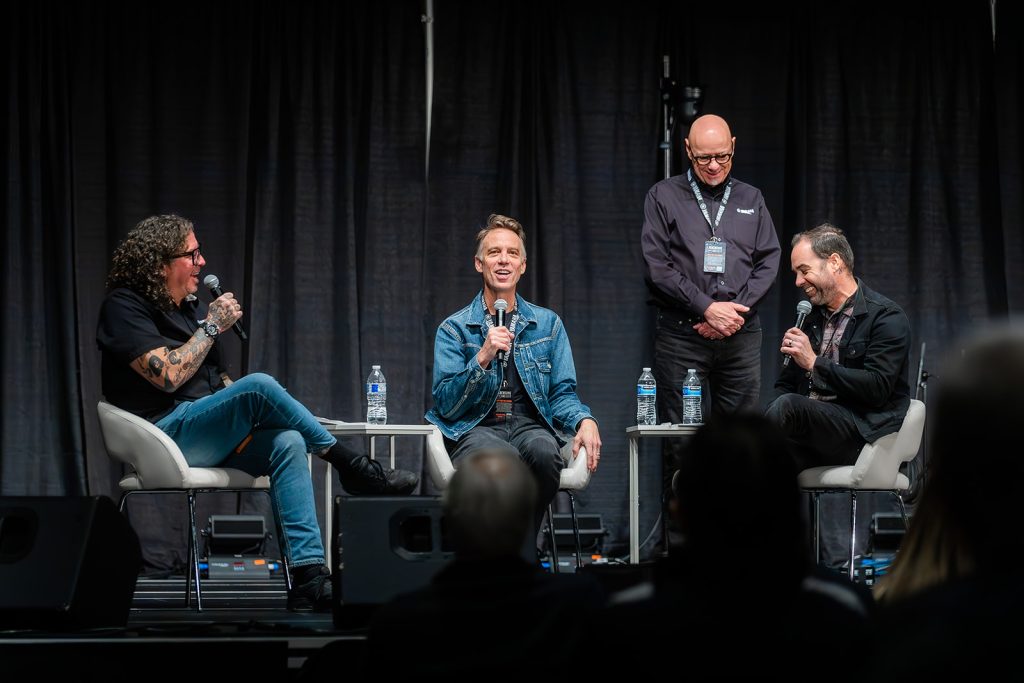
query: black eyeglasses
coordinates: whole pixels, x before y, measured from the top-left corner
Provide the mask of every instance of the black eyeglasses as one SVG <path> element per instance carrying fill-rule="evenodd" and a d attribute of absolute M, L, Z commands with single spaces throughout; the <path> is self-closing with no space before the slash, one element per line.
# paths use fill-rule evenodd
<path fill-rule="evenodd" d="M 691 158 L 697 165 L 704 166 L 708 166 L 714 159 L 718 164 L 723 165 L 729 162 L 733 156 L 733 152 L 721 154 L 692 156 Z"/>
<path fill-rule="evenodd" d="M 197 241 L 197 247 L 191 251 L 175 254 L 170 257 L 171 260 L 183 257 L 191 257 L 193 265 L 198 265 L 198 261 L 201 254 L 201 243 Z"/>

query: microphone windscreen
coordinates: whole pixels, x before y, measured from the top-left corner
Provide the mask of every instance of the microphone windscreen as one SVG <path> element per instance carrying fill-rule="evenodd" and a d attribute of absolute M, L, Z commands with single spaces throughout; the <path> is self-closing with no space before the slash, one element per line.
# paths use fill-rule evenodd
<path fill-rule="evenodd" d="M 506 301 L 503 299 L 497 299 L 494 304 L 495 311 L 506 311 L 508 306 Z"/>
<path fill-rule="evenodd" d="M 211 290 L 220 286 L 219 279 L 215 274 L 209 274 L 204 278 L 203 282 L 206 287 Z"/>
<path fill-rule="evenodd" d="M 806 300 L 801 300 L 797 305 L 797 313 L 800 314 L 806 315 L 810 313 L 812 309 L 812 304 Z"/>

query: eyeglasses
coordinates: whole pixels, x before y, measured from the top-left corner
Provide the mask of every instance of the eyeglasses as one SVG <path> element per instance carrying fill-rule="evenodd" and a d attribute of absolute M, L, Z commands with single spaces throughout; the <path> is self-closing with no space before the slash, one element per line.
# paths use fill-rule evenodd
<path fill-rule="evenodd" d="M 192 263 L 194 265 L 198 265 L 198 261 L 201 255 L 201 243 L 197 241 L 197 247 L 190 251 L 171 255 L 170 259 L 172 260 L 178 258 L 187 257 L 191 257 Z"/>
<path fill-rule="evenodd" d="M 733 152 L 721 154 L 692 156 L 691 159 L 697 164 L 701 166 L 708 166 L 713 159 L 720 165 L 724 165 L 730 161 L 734 154 Z"/>

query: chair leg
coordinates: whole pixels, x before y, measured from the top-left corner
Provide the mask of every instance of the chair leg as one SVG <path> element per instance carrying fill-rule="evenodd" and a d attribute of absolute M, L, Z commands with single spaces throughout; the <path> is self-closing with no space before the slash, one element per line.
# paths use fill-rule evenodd
<path fill-rule="evenodd" d="M 548 524 L 549 540 L 551 559 L 551 565 L 552 573 L 559 573 L 557 548 L 553 518 L 553 508 L 549 503 L 548 508 Z"/>
<path fill-rule="evenodd" d="M 190 605 L 191 589 L 191 583 L 194 578 L 196 591 L 196 612 L 202 612 L 202 604 L 200 574 L 198 558 L 198 552 L 197 529 L 195 511 L 195 492 L 190 489 L 187 493 L 190 520 L 189 535 L 189 552 L 192 576 L 186 579 L 186 606 Z"/>
<path fill-rule="evenodd" d="M 820 491 L 813 491 L 813 521 L 812 519 L 813 529 L 815 564 L 819 565 L 821 561 L 820 552 Z"/>
<path fill-rule="evenodd" d="M 273 501 L 271 492 L 268 488 L 265 492 L 270 501 L 272 514 L 274 520 L 275 528 L 278 538 L 278 546 L 281 552 L 281 560 L 286 583 L 286 589 L 290 592 L 293 586 L 292 581 L 289 558 L 286 556 L 284 539 L 283 534 L 283 529 L 280 525 L 276 514 L 273 514 Z"/>
<path fill-rule="evenodd" d="M 856 529 L 856 519 L 857 497 L 857 493 L 855 489 L 850 489 L 851 515 L 850 519 L 851 523 L 850 550 L 849 579 L 853 581 L 855 572 L 854 568 Z"/>
<path fill-rule="evenodd" d="M 576 566 L 577 570 L 582 569 L 583 565 L 582 557 L 581 540 L 573 493 L 569 490 L 565 490 L 570 502 L 570 509 L 575 543 L 576 555 Z"/>
<path fill-rule="evenodd" d="M 900 510 L 904 527 L 905 532 L 909 530 L 909 520 L 906 511 L 905 505 L 901 494 L 897 491 L 891 491 L 897 500 Z"/>

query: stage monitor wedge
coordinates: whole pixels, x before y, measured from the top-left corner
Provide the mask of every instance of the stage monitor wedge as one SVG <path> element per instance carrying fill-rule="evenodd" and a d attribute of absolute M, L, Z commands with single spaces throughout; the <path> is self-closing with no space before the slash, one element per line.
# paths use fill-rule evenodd
<path fill-rule="evenodd" d="M 335 578 L 335 601 L 348 606 L 375 606 L 386 602 L 400 593 L 426 586 L 436 573 L 453 557 L 438 497 L 353 497 L 337 496 L 334 509 L 337 534 L 334 540 Z"/>
<path fill-rule="evenodd" d="M 108 497 L 1 497 L 0 502 L 0 630 L 72 630 L 109 627 L 122 628 L 126 625 L 136 581 L 142 565 L 139 540 L 128 522 Z"/>

